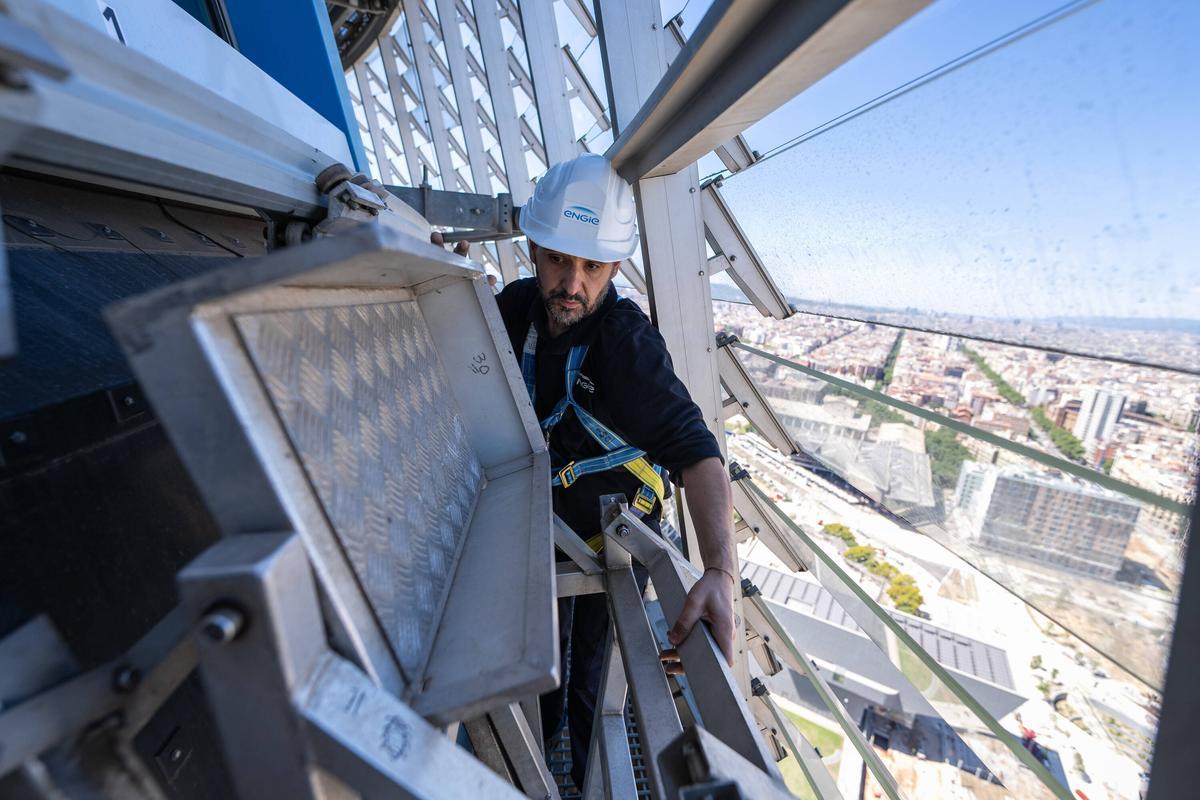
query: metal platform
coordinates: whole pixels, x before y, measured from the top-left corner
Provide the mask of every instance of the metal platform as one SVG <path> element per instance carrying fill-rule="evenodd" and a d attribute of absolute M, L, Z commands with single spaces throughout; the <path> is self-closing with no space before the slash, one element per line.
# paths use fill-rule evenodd
<path fill-rule="evenodd" d="M 280 251 L 246 266 L 236 265 L 120 304 L 107 317 L 224 534 L 293 529 L 301 534 L 318 578 L 334 644 L 429 719 L 451 722 L 555 686 L 558 667 L 549 486 L 546 481 L 547 453 L 489 290 L 478 268 L 442 249 L 384 227 L 364 226 L 352 233 Z"/>

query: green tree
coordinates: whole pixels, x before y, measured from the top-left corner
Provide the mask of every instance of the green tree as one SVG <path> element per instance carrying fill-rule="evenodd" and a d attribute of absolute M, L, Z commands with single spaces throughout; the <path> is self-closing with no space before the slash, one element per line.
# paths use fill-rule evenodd
<path fill-rule="evenodd" d="M 1041 668 L 1042 664 L 1042 658 L 1039 654 L 1032 657 L 1030 664 L 1030 668 L 1036 670 Z"/>
<path fill-rule="evenodd" d="M 840 523 L 830 523 L 823 526 L 822 530 L 826 534 L 840 539 L 848 546 L 852 547 L 857 545 L 857 541 L 852 532 L 848 527 Z"/>
<path fill-rule="evenodd" d="M 1070 431 L 1056 424 L 1047 416 L 1043 407 L 1039 406 L 1032 410 L 1031 415 L 1037 425 L 1049 433 L 1051 440 L 1058 449 L 1070 459 L 1079 460 L 1083 457 L 1085 450 L 1083 443 Z"/>
<path fill-rule="evenodd" d="M 843 553 L 843 557 L 848 561 L 859 563 L 864 563 L 872 560 L 875 554 L 875 549 L 871 546 L 857 545 L 847 548 Z"/>
<path fill-rule="evenodd" d="M 945 489 L 953 488 L 957 483 L 962 463 L 970 458 L 970 452 L 958 440 L 956 433 L 948 428 L 939 426 L 934 429 L 925 431 L 924 435 L 926 450 L 930 458 L 932 478 L 936 486 Z"/>
<path fill-rule="evenodd" d="M 901 577 L 909 577 L 901 575 L 894 579 L 887 592 L 897 609 L 905 613 L 916 614 L 920 609 L 923 602 L 923 597 L 917 587 L 911 583 L 897 583 L 897 579 Z"/>
<path fill-rule="evenodd" d="M 1001 376 L 991 368 L 983 358 L 973 350 L 964 347 L 963 351 L 977 368 L 988 378 L 1003 398 L 1014 405 L 1021 406 L 1026 405 L 1026 399 Z"/>
<path fill-rule="evenodd" d="M 889 581 L 900 574 L 898 569 L 893 565 L 885 561 L 880 560 L 873 562 L 868 562 L 867 567 L 868 571 Z"/>
<path fill-rule="evenodd" d="M 892 382 L 894 373 L 894 367 L 900 351 L 904 336 L 905 331 L 901 330 L 898 334 L 885 360 L 883 376 L 881 381 L 876 386 L 877 389 L 885 392 Z"/>

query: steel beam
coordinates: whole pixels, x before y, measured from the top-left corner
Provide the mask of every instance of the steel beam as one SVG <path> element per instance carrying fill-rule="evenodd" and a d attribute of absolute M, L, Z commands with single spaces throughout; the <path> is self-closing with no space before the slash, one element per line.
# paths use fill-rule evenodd
<path fill-rule="evenodd" d="M 475 193 L 490 194 L 492 190 L 471 81 L 466 62 L 465 51 L 455 0 L 435 0 L 439 17 L 442 40 L 447 59 L 459 118 L 459 123 L 466 149 Z"/>
<path fill-rule="evenodd" d="M 666 341 L 677 373 L 702 411 L 705 422 L 723 445 L 723 423 L 719 408 L 718 378 L 711 339 L 713 329 L 711 295 L 704 268 L 706 262 L 696 170 L 693 166 L 677 175 L 641 181 L 636 186 L 643 257 L 654 321 Z M 665 66 L 664 40 L 657 6 L 625 0 L 601 0 L 597 3 L 604 66 L 609 79 L 610 113 L 616 128 L 622 131 L 644 103 Z M 689 542 L 689 552 L 697 552 L 696 542 Z"/>
<path fill-rule="evenodd" d="M 402 0 L 404 16 L 421 94 L 421 100 L 434 150 L 443 189 L 450 191 L 468 191 L 454 168 L 450 152 L 450 137 L 443 120 L 441 102 L 442 93 L 433 75 L 433 59 L 430 54 L 431 49 L 424 33 L 424 25 L 420 0 Z"/>
<path fill-rule="evenodd" d="M 715 152 L 724 165 L 732 174 L 747 168 L 757 161 L 759 157 L 756 151 L 751 149 L 743 136 L 739 135 L 717 147 Z"/>
<path fill-rule="evenodd" d="M 801 3 L 790 0 L 748 0 L 713 4 L 658 85 L 645 95 L 636 117 L 621 124 L 621 133 L 607 153 L 620 174 L 630 180 L 678 173 L 788 101 L 882 37 L 928 4 L 928 0 L 819 0 Z"/>
<path fill-rule="evenodd" d="M 528 797 L 558 800 L 559 796 L 556 783 L 550 773 L 519 703 L 512 703 L 492 712 L 488 716 L 496 732 L 497 738 L 507 757 L 519 786 Z"/>
<path fill-rule="evenodd" d="M 1163 696 L 1162 713 L 1156 737 L 1147 800 L 1164 800 L 1186 796 L 1193 791 L 1195 770 L 1194 724 L 1200 709 L 1200 689 L 1195 678 L 1196 665 L 1200 659 L 1200 547 L 1190 545 L 1186 551 L 1183 577 Z M 1193 537 L 1200 531 L 1200 498 L 1193 503 L 1190 521 L 1190 530 Z"/>
<path fill-rule="evenodd" d="M 790 317 L 795 311 L 777 286 L 743 230 L 719 193 L 720 181 L 707 183 L 702 189 L 702 211 L 707 239 L 715 252 L 725 256 L 728 262 L 727 271 L 738 287 L 764 316 L 771 316 L 781 320 Z"/>
<path fill-rule="evenodd" d="M 739 360 L 730 344 L 737 341 L 736 337 L 723 334 L 716 338 L 721 384 L 735 402 L 727 406 L 725 418 L 740 414 L 752 424 L 758 433 L 783 455 L 792 455 L 800 452 L 791 435 L 782 424 Z"/>
<path fill-rule="evenodd" d="M 477 718 L 464 722 L 472 750 L 477 758 L 499 776 L 510 784 L 515 784 L 515 780 L 509 768 L 495 730 L 486 714 Z"/>
<path fill-rule="evenodd" d="M 753 535 L 759 539 L 786 566 L 793 572 L 807 571 L 806 561 L 812 559 L 804 547 L 778 521 L 775 515 L 761 504 L 756 494 L 749 489 L 750 479 L 749 473 L 736 462 L 730 462 L 729 468 L 734 507 Z"/>
<path fill-rule="evenodd" d="M 711 290 L 707 273 L 697 169 L 693 164 L 677 174 L 640 181 L 635 185 L 644 269 L 653 320 L 668 346 L 675 371 L 700 409 L 703 418 L 724 454 L 725 440 L 718 375 L 712 339 L 713 322 Z M 599 0 L 596 5 L 604 66 L 609 88 L 609 114 L 618 133 L 633 120 L 666 68 L 668 41 L 663 34 L 658 5 L 630 0 Z M 679 525 L 692 558 L 700 564 L 700 550 L 695 528 L 688 519 L 686 490 L 683 492 Z M 743 693 L 749 693 L 749 675 L 746 667 L 744 633 L 739 627 L 735 640 L 735 668 Z"/>
<path fill-rule="evenodd" d="M 610 566 L 608 573 L 608 595 L 610 612 L 616 632 L 625 673 L 631 693 L 650 784 L 655 797 L 664 797 L 656 758 L 683 730 L 659 657 L 659 647 L 645 613 L 637 583 L 630 566 Z M 620 550 L 609 546 L 606 550 Z"/>
<path fill-rule="evenodd" d="M 706 625 L 698 624 L 689 636 L 676 648 L 688 678 L 702 723 L 750 763 L 771 777 L 780 778 L 777 767 L 765 750 L 743 695 Z M 648 528 L 635 516 L 626 510 L 605 523 L 605 552 L 623 548 L 647 568 L 667 620 L 677 619 L 683 609 L 688 592 L 699 577 L 698 571 L 668 544 Z"/>
<path fill-rule="evenodd" d="M 728 141 L 718 146 L 714 151 L 726 167 L 733 173 L 744 169 L 757 160 L 758 156 L 749 146 L 742 135 L 738 134 Z M 668 39 L 668 52 L 672 63 L 682 50 L 686 41 L 681 25 L 681 17 L 677 16 L 668 22 L 665 27 Z"/>
<path fill-rule="evenodd" d="M 788 751 L 796 760 L 818 800 L 844 800 L 833 777 L 815 749 L 780 711 L 765 685 L 757 677 L 753 682 L 753 699 L 751 703 L 756 719 L 774 735 L 782 739 Z"/>
<path fill-rule="evenodd" d="M 904 796 L 894 778 L 856 724 L 850 717 L 844 706 L 807 655 L 801 652 L 773 613 L 756 587 L 746 578 L 742 586 L 747 602 L 744 606 L 747 612 L 747 621 L 764 639 L 768 638 L 786 664 L 794 670 L 807 678 L 826 707 L 830 711 L 885 793 L 892 800 L 902 800 Z"/>
<path fill-rule="evenodd" d="M 547 166 L 570 160 L 578 154 L 573 122 L 570 111 L 556 22 L 552 3 L 544 0 L 525 0 L 520 5 L 520 17 L 536 108 L 542 131 L 541 141 L 545 149 Z"/>
<path fill-rule="evenodd" d="M 571 559 L 585 575 L 599 575 L 603 570 L 603 566 L 593 550 L 560 518 L 555 514 L 554 521 L 554 541 L 556 548 Z"/>
<path fill-rule="evenodd" d="M 358 63 L 353 69 L 370 138 L 379 178 L 384 183 L 392 182 L 393 176 L 391 161 L 383 142 L 379 114 L 383 109 L 379 107 L 373 93 L 368 74 L 370 67 L 365 60 Z"/>
<path fill-rule="evenodd" d="M 486 80 L 495 117 L 496 136 L 502 154 L 509 191 L 516 205 L 523 206 L 531 196 L 532 188 L 522 142 L 522 137 L 510 77 L 511 61 L 504 47 L 498 5 L 493 2 L 479 2 L 476 7 L 475 17 L 484 66 L 490 78 Z"/>
<path fill-rule="evenodd" d="M 190 618 L 197 621 L 197 649 L 207 697 L 214 714 L 232 780 L 240 798 L 281 796 L 318 799 L 322 796 L 313 770 L 306 757 L 307 743 L 291 711 L 291 698 L 317 666 L 325 649 L 324 626 L 309 565 L 299 536 L 290 533 L 241 535 L 222 539 L 183 569 L 178 578 L 183 607 Z"/>
<path fill-rule="evenodd" d="M 576 58 L 569 45 L 564 45 L 562 49 L 565 76 L 572 87 L 574 95 L 579 97 L 601 131 L 607 131 L 612 127 L 600 98 L 584 74 Z"/>
<path fill-rule="evenodd" d="M 167 661 L 186 664 L 181 677 L 178 669 L 170 671 L 171 680 L 182 679 L 195 661 L 194 651 L 186 641 L 187 623 L 185 615 L 176 610 L 161 620 L 126 653 L 117 659 L 76 676 L 24 698 L 13 695 L 9 706 L 0 710 L 0 777 L 54 746 L 83 732 L 92 723 L 114 712 L 130 708 L 134 712 L 127 725 L 140 727 L 146 720 L 145 709 L 153 710 L 162 698 L 153 698 L 149 704 L 143 697 L 126 695 L 114 681 L 123 669 L 153 679 Z M 40 676 L 29 674 L 23 678 L 14 672 L 5 676 L 4 681 L 10 690 L 24 685 L 28 690 Z M 36 654 L 24 652 L 25 659 L 36 658 Z"/>
<path fill-rule="evenodd" d="M 603 574 L 587 574 L 574 565 L 567 562 L 558 562 L 556 566 L 556 596 L 560 598 L 575 596 L 583 594 L 594 594 L 603 593 L 606 589 L 605 581 Z"/>
<path fill-rule="evenodd" d="M 660 757 L 660 764 L 670 797 L 679 797 L 683 800 L 698 800 L 710 798 L 754 798 L 758 800 L 790 800 L 792 795 L 777 772 L 773 775 L 765 773 L 707 729 L 692 726 L 667 748 Z"/>
<path fill-rule="evenodd" d="M 421 184 L 422 174 L 413 129 L 416 125 L 407 107 L 402 76 L 397 63 L 397 52 L 403 49 L 393 36 L 388 35 L 380 38 L 378 43 L 380 54 L 401 140 L 401 153 L 407 166 L 408 185 L 415 186 Z"/>
<path fill-rule="evenodd" d="M 323 652 L 307 681 L 293 697 L 293 707 L 316 766 L 328 771 L 362 797 L 438 798 L 447 797 L 492 797 L 516 800 L 523 796 L 493 771 L 467 753 L 401 701 L 372 683 L 359 669 L 330 651 Z M 246 797 L 291 797 L 277 790 L 270 793 Z M 273 739 L 260 728 L 259 733 L 268 748 Z M 305 764 L 301 761 L 288 764 L 295 770 Z M 286 759 L 288 754 L 275 753 L 275 758 Z"/>
<path fill-rule="evenodd" d="M 636 797 L 637 789 L 633 773 L 625 719 L 625 714 L 628 686 L 625 679 L 618 642 L 610 626 L 606 658 L 600 682 L 600 690 L 594 718 L 591 749 L 582 794 L 585 800 L 600 800 L 604 798 Z"/>

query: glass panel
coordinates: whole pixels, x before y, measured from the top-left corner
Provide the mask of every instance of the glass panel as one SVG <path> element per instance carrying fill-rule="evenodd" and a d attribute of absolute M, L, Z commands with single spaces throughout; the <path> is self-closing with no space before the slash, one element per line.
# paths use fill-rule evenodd
<path fill-rule="evenodd" d="M 787 428 L 810 456 L 805 466 L 841 483 L 843 488 L 933 538 L 1096 647 L 1151 687 L 1160 685 L 1182 567 L 1184 520 L 1178 515 L 1057 472 L 1018 455 L 923 420 L 914 420 L 845 393 L 833 393 L 826 382 L 800 375 L 755 356 L 738 353 Z M 1184 433 L 1133 415 L 1116 421 L 1125 435 L 1092 443 L 1090 447 L 1106 454 L 1113 472 L 1159 487 L 1174 484 L 1183 500 L 1195 491 L 1195 443 Z M 803 519 L 810 524 L 821 520 L 818 504 Z M 1102 416 L 1106 407 L 1097 402 L 1091 413 Z M 731 450 L 739 457 L 736 437 Z M 1170 380 L 1178 374 L 1159 372 Z"/>
<path fill-rule="evenodd" d="M 722 329 L 738 334 L 742 341 L 793 362 L 883 393 L 902 402 L 971 426 L 1003 441 L 998 444 L 972 440 L 970 444 L 982 458 L 1008 442 L 1065 461 L 1096 480 L 1114 479 L 1181 504 L 1187 504 L 1195 484 L 1190 460 L 1195 451 L 1195 431 L 1200 420 L 1200 379 L 1165 370 L 1042 352 L 1034 349 L 967 340 L 956 337 L 805 314 L 780 322 L 769 321 L 746 309 L 718 304 L 714 308 Z M 917 415 L 868 399 L 861 404 L 872 429 L 885 422 L 922 423 Z M 831 396 L 855 396 L 831 384 L 824 390 Z M 781 368 L 789 380 L 817 380 L 792 374 L 793 370 Z"/>
<path fill-rule="evenodd" d="M 1200 246 L 1200 162 L 1193 157 L 1200 107 L 1184 100 L 1200 77 L 1190 34 L 1200 22 L 1200 5 L 1179 0 L 1156 3 L 1153 10 L 1131 0 L 1078 5 L 1073 12 L 897 95 L 724 182 L 724 196 L 786 295 L 802 310 L 1200 372 L 1200 279 L 1192 256 Z M 903 29 L 885 42 L 904 46 Z"/>
<path fill-rule="evenodd" d="M 730 456 L 748 466 L 757 484 L 881 605 L 1001 650 L 1014 692 L 1026 699 L 1001 723 L 1016 735 L 1032 730 L 1059 775 L 1073 787 L 1107 786 L 1113 796 L 1136 796 L 1157 726 L 1158 694 L 1173 627 L 1187 531 L 1182 516 L 1099 487 L 923 418 L 903 414 L 742 350 L 738 356 L 807 454 L 785 459 L 736 419 L 730 422 Z M 936 392 L 921 390 L 923 380 L 960 393 L 992 381 L 980 372 L 945 368 L 961 357 L 964 344 L 985 355 L 997 375 L 1021 379 L 1025 403 L 1013 402 L 993 389 L 982 404 L 965 404 L 979 422 L 999 419 L 998 408 L 1036 428 L 1028 386 L 1057 387 L 1058 393 L 1037 398 L 1051 425 L 1080 432 L 1085 461 L 1126 481 L 1186 503 L 1195 495 L 1197 448 L 1193 426 L 1200 409 L 1197 380 L 1176 372 L 1046 356 L 1035 350 L 965 342 L 958 338 L 905 331 L 886 390 L 918 406 L 934 406 Z M 716 324 L 767 351 L 800 353 L 861 384 L 880 382 L 897 332 L 888 328 L 866 364 L 855 360 L 875 333 L 860 323 L 805 315 L 784 323 L 769 323 L 743 307 L 717 303 Z M 996 753 L 984 753 L 969 730 L 960 732 L 989 766 L 999 770 Z M 969 644 L 963 652 L 977 666 L 991 657 Z M 916 685 L 920 671 L 915 661 L 900 669 Z M 1137 381 L 1120 383 L 1127 370 Z"/>

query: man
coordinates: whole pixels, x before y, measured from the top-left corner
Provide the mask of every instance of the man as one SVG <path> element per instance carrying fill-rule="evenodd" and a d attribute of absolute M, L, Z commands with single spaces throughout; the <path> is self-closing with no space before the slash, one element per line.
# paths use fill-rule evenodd
<path fill-rule="evenodd" d="M 658 466 L 685 488 L 705 569 L 668 636 L 672 646 L 686 638 L 699 618 L 706 620 L 730 664 L 733 647 L 733 599 L 738 571 L 732 544 L 732 509 L 729 483 L 717 443 L 673 369 L 662 337 L 634 302 L 618 297 L 612 283 L 620 262 L 634 253 L 637 242 L 633 191 L 601 155 L 587 154 L 549 169 L 519 218 L 538 277 L 512 282 L 496 298 L 552 455 L 554 512 L 596 550 L 601 546 L 599 496 L 618 492 L 625 495 L 650 528 L 659 530 L 664 486 Z M 559 735 L 564 709 L 569 723 L 575 783 L 582 786 L 609 621 L 604 595 L 585 595 L 560 601 L 563 664 L 561 689 L 542 698 L 543 727 L 549 741 Z M 646 455 L 609 469 L 590 471 L 590 459 L 620 450 L 625 444 Z"/>

